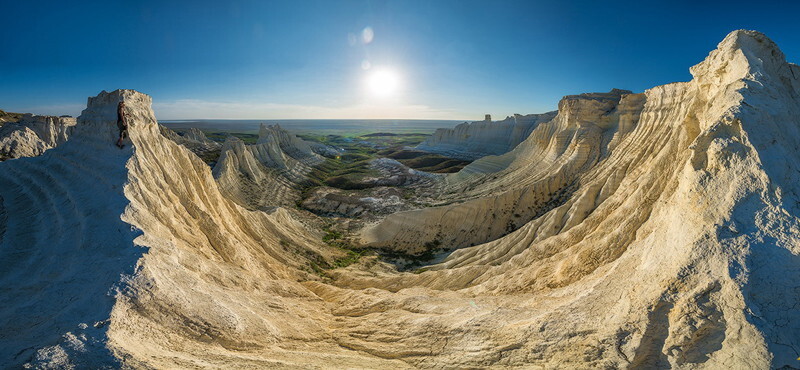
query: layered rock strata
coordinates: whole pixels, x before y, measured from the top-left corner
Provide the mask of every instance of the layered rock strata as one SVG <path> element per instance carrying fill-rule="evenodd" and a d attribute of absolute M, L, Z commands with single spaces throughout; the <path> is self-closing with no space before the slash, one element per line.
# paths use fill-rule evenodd
<path fill-rule="evenodd" d="M 312 147 L 306 142 L 276 125 L 268 126 L 262 124 L 257 144 L 247 145 L 239 139 L 231 136 L 223 145 L 219 159 L 213 170 L 214 176 L 224 194 L 241 205 L 251 209 L 267 209 L 271 207 L 294 205 L 300 198 L 300 185 L 307 181 L 306 175 L 314 165 L 321 163 L 324 159 L 313 151 Z"/>
<path fill-rule="evenodd" d="M 417 248 L 407 235 L 427 224 L 451 238 L 461 230 L 449 214 L 485 218 L 455 239 L 465 245 L 436 264 L 414 272 L 400 272 L 370 256 L 357 264 L 319 274 L 315 264 L 341 257 L 342 251 L 322 244 L 321 233 L 305 228 L 281 208 L 268 212 L 248 211 L 222 195 L 207 166 L 187 150 L 160 135 L 146 95 L 126 90 L 91 97 L 70 140 L 38 157 L 0 163 L 0 284 L 5 302 L 0 307 L 0 360 L 9 367 L 274 368 L 765 368 L 796 367 L 800 338 L 800 285 L 794 277 L 800 270 L 800 67 L 789 63 L 774 43 L 756 31 L 734 31 L 695 68 L 692 81 L 656 87 L 637 95 L 617 92 L 566 98 L 554 120 L 538 125 L 527 140 L 501 159 L 447 179 L 445 199 L 452 203 L 385 220 L 363 235 L 378 245 L 384 232 L 393 235 L 405 251 Z M 124 99 L 133 110 L 129 145 L 123 151 L 114 147 L 116 103 Z M 494 214 L 528 211 L 513 229 L 491 237 Z M 420 235 L 417 244 L 431 243 L 430 234 Z"/>
<path fill-rule="evenodd" d="M 43 116 L 24 114 L 18 121 L 6 123 L 0 127 L 0 160 L 24 157 L 31 157 L 40 155 L 49 149 L 61 144 L 67 140 L 73 127 L 76 123 L 75 118 L 67 117 Z"/>
<path fill-rule="evenodd" d="M 451 129 L 439 128 L 425 141 L 417 146 L 416 149 L 439 154 L 453 158 L 468 160 L 474 160 L 489 155 L 498 155 L 503 154 L 513 149 L 528 137 L 533 130 L 541 123 L 549 121 L 555 116 L 556 112 L 550 112 L 541 114 L 520 115 L 516 114 L 501 121 L 494 122 L 489 120 L 462 123 Z"/>

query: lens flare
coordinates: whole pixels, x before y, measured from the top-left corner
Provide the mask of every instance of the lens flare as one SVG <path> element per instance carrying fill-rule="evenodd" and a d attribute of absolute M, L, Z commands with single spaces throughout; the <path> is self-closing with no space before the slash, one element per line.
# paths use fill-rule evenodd
<path fill-rule="evenodd" d="M 367 27 L 363 29 L 362 34 L 362 40 L 364 44 L 368 44 L 371 43 L 374 37 L 374 33 L 372 28 L 371 27 Z"/>

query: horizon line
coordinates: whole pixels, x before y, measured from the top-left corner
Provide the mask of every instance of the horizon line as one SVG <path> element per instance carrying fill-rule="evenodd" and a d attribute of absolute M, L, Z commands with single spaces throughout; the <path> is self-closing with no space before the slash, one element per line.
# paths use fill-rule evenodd
<path fill-rule="evenodd" d="M 295 121 L 324 120 L 335 121 L 350 120 L 373 121 L 388 121 L 392 120 L 407 121 L 465 121 L 470 122 L 483 121 L 481 120 L 457 119 L 427 118 L 290 118 L 286 119 L 276 118 L 193 118 L 171 119 L 157 119 L 158 122 L 167 121 L 183 122 L 200 121 Z"/>

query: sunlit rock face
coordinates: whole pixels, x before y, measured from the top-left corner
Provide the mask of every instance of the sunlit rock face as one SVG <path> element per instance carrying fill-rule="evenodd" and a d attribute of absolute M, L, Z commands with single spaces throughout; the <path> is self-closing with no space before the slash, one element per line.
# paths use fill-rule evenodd
<path fill-rule="evenodd" d="M 541 124 L 513 151 L 505 155 L 485 157 L 470 164 L 459 173 L 451 176 L 449 193 L 443 196 L 451 205 L 398 213 L 362 231 L 363 240 L 373 246 L 416 255 L 426 252 L 426 244 L 452 249 L 466 247 L 491 241 L 510 233 L 534 220 L 544 221 L 543 216 L 568 201 L 579 186 L 579 177 L 613 152 L 622 137 L 634 127 L 645 102 L 643 94 L 633 94 L 629 91 L 615 89 L 607 93 L 595 93 L 567 96 L 560 101 L 558 114 L 551 120 Z M 561 230 L 555 226 L 539 236 L 556 234 Z"/>
<path fill-rule="evenodd" d="M 442 183 L 442 206 L 395 214 L 361 231 L 363 242 L 412 254 L 433 246 L 456 249 L 439 263 L 414 272 L 400 272 L 373 258 L 321 276 L 308 266 L 341 256 L 339 249 L 322 244 L 322 234 L 299 223 L 282 207 L 269 212 L 249 211 L 222 194 L 208 166 L 191 152 L 160 135 L 147 95 L 126 89 L 91 97 L 69 140 L 37 157 L 0 163 L 0 285 L 5 304 L 0 306 L 0 361 L 9 366 L 176 368 L 208 367 L 301 368 L 746 368 L 794 367 L 800 342 L 800 282 L 795 278 L 800 270 L 800 99 L 800 67 L 790 64 L 772 41 L 755 31 L 734 31 L 692 71 L 692 81 L 655 87 L 639 94 L 620 91 L 564 97 L 554 118 L 540 124 L 511 153 L 480 159 Z M 130 139 L 123 151 L 114 147 L 116 103 L 122 99 L 131 110 Z"/>
<path fill-rule="evenodd" d="M 246 208 L 263 210 L 278 206 L 293 206 L 300 198 L 300 188 L 307 180 L 306 176 L 313 166 L 322 162 L 324 158 L 315 152 L 311 145 L 277 125 L 266 126 L 262 123 L 256 144 L 247 145 L 238 138 L 229 137 L 223 146 L 219 160 L 213 170 L 214 176 L 224 194 Z"/>
<path fill-rule="evenodd" d="M 460 124 L 451 129 L 440 128 L 436 130 L 432 136 L 415 148 L 455 158 L 467 160 L 474 160 L 489 155 L 499 155 L 510 151 L 529 136 L 532 130 L 542 122 L 547 122 L 555 116 L 556 112 L 549 112 L 541 114 L 520 115 L 516 114 L 501 121 L 494 122 L 487 120 Z"/>
<path fill-rule="evenodd" d="M 221 148 L 221 144 L 207 138 L 201 130 L 193 127 L 180 134 L 164 126 L 159 126 L 161 134 L 176 143 L 184 146 L 202 158 L 204 153 L 207 153 L 220 150 Z"/>
<path fill-rule="evenodd" d="M 6 123 L 0 127 L 0 160 L 24 157 L 31 157 L 40 155 L 47 150 L 65 142 L 69 136 L 72 128 L 76 123 L 75 118 L 67 117 L 42 116 L 26 114 L 17 122 Z"/>

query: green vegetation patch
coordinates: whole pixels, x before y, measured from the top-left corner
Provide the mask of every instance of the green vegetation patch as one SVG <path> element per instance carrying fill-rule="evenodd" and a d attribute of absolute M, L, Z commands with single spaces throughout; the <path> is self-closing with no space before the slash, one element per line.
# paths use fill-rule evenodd
<path fill-rule="evenodd" d="M 330 246 L 334 247 L 346 252 L 346 255 L 338 258 L 333 261 L 329 268 L 343 268 L 358 262 L 360 258 L 368 254 L 369 250 L 367 249 L 355 247 L 345 235 L 341 232 L 333 230 L 329 228 L 324 228 L 325 234 L 322 239 L 322 241 Z"/>
<path fill-rule="evenodd" d="M 435 239 L 424 243 L 424 250 L 418 254 L 409 254 L 396 251 L 382 250 L 377 251 L 381 258 L 386 261 L 395 265 L 400 271 L 412 271 L 415 273 L 425 272 L 426 267 L 423 266 L 429 265 L 439 259 L 443 258 L 442 256 L 452 251 L 443 246 L 438 237 Z"/>
<path fill-rule="evenodd" d="M 216 164 L 219 159 L 221 152 L 220 150 L 209 150 L 211 151 L 199 152 L 201 153 L 196 153 L 204 162 L 212 167 Z"/>
<path fill-rule="evenodd" d="M 7 112 L 2 110 L 0 110 L 0 125 L 2 125 L 2 123 L 9 122 L 17 122 L 21 119 L 24 114 L 22 113 Z"/>
<path fill-rule="evenodd" d="M 403 149 L 398 150 L 392 149 L 386 149 L 379 152 L 382 155 L 396 160 L 411 168 L 423 171 L 437 173 L 451 173 L 458 172 L 472 161 L 461 160 L 422 151 L 407 149 Z"/>

